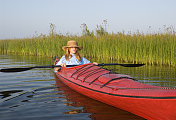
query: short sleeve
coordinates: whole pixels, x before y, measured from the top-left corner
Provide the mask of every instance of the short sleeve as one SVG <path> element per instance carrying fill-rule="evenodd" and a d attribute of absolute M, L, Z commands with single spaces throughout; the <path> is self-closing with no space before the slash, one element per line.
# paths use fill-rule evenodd
<path fill-rule="evenodd" d="M 62 62 L 63 64 L 65 60 L 65 56 L 62 56 L 58 63 L 55 65 L 61 65 Z"/>
<path fill-rule="evenodd" d="M 92 63 L 90 61 L 83 57 L 82 60 L 82 64 Z"/>

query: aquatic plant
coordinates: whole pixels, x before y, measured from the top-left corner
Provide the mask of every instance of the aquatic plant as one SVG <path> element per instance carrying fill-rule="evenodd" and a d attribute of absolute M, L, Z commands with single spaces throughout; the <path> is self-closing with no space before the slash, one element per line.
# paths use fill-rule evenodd
<path fill-rule="evenodd" d="M 154 65 L 161 65 L 176 66 L 176 34 L 173 30 L 169 29 L 164 33 L 145 34 L 137 32 L 138 33 L 130 33 L 126 34 L 123 32 L 108 34 L 96 35 L 91 34 L 91 35 L 74 36 L 68 35 L 59 35 L 54 32 L 53 28 L 49 35 L 41 35 L 37 37 L 22 39 L 4 40 L 0 40 L 0 53 L 5 54 L 15 54 L 28 55 L 43 56 L 47 56 L 51 57 L 56 55 L 61 56 L 65 53 L 61 48 L 66 44 L 68 40 L 74 40 L 78 41 L 80 46 L 83 46 L 84 49 L 81 52 L 84 56 L 89 57 L 95 57 L 98 59 L 110 59 L 108 60 L 114 59 L 120 62 L 137 63 L 142 63 Z"/>

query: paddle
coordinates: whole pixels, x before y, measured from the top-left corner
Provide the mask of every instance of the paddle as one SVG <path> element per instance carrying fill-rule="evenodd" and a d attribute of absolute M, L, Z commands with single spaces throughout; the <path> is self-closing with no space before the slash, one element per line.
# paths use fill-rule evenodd
<path fill-rule="evenodd" d="M 17 68 L 13 68 L 1 69 L 0 72 L 21 72 L 29 70 L 36 68 L 48 68 L 61 67 L 60 65 L 52 65 L 50 66 L 37 66 L 31 67 Z M 124 64 L 114 63 L 110 63 L 106 64 L 102 63 L 103 64 L 99 64 L 96 66 L 104 66 L 115 65 L 119 65 L 125 67 L 139 67 L 144 65 L 146 64 Z M 73 67 L 78 65 L 67 65 L 67 67 Z"/>

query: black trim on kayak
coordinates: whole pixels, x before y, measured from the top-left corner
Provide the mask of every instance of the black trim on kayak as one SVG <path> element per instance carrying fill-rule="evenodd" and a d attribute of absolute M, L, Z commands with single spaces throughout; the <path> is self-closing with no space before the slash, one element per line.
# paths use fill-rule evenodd
<path fill-rule="evenodd" d="M 99 71 L 98 72 L 99 68 L 98 70 L 96 69 L 97 70 L 92 72 L 86 76 L 85 77 L 83 80 L 85 81 L 88 77 L 92 77 L 91 76 L 104 71 L 108 71 L 104 69 L 103 69 Z"/>
<path fill-rule="evenodd" d="M 96 71 L 100 70 L 102 68 L 95 68 L 97 69 L 87 71 L 89 68 L 88 69 L 77 75 L 76 79 L 77 77 L 77 79 L 81 76 L 85 74 L 90 73 L 88 75 L 95 72 Z"/>
<path fill-rule="evenodd" d="M 124 78 L 130 79 L 134 80 L 132 78 L 126 77 L 117 77 L 119 78 L 114 78 L 110 80 L 101 86 L 100 88 L 102 88 L 111 82 L 111 81 L 123 79 Z"/>
<path fill-rule="evenodd" d="M 76 70 L 76 72 L 74 72 L 71 76 L 73 79 L 73 75 L 78 74 L 74 79 L 77 79 L 81 76 L 85 74 L 87 74 L 84 78 L 84 79 L 80 81 L 84 82 L 85 82 L 85 81 L 87 78 L 100 72 L 107 71 L 107 69 L 104 69 L 100 67 L 97 68 L 92 70 L 88 70 L 91 68 L 96 66 L 94 65 L 90 65 L 89 67 L 85 67 L 85 66 Z M 117 77 L 119 78 L 115 78 L 109 81 L 103 85 L 102 84 L 101 88 L 108 84 L 110 82 L 114 80 L 126 78 L 133 80 L 135 80 L 135 79 L 127 77 Z M 111 72 L 108 73 L 110 74 L 117 74 L 111 71 Z M 89 85 L 93 83 L 97 78 L 93 80 L 94 81 L 89 84 Z M 103 76 L 101 75 L 99 76 L 97 77 L 99 78 L 101 76 Z M 87 64 L 86 66 L 88 66 Z"/>
<path fill-rule="evenodd" d="M 76 85 L 87 89 L 92 91 L 100 93 L 109 95 L 122 97 L 135 98 L 140 98 L 153 99 L 176 99 L 176 96 L 170 97 L 159 97 L 145 96 L 137 96 L 123 95 L 116 94 L 104 92 L 97 90 L 86 87 L 76 83 L 66 78 L 65 78 L 59 74 L 57 72 L 56 74 L 58 75 L 69 82 L 70 82 Z"/>
<path fill-rule="evenodd" d="M 92 83 L 93 83 L 100 77 L 107 74 L 110 74 L 109 70 L 107 73 L 102 74 L 89 83 L 90 86 Z"/>
<path fill-rule="evenodd" d="M 75 72 L 71 75 L 71 77 L 77 73 L 81 72 L 80 74 L 85 72 L 84 71 L 86 71 L 88 69 L 94 66 L 94 65 L 91 65 L 91 66 L 87 67 L 90 64 L 86 65 L 76 70 Z M 86 67 L 87 67 L 87 68 Z M 82 72 L 81 71 L 82 71 Z M 78 76 L 78 75 L 77 76 Z"/>

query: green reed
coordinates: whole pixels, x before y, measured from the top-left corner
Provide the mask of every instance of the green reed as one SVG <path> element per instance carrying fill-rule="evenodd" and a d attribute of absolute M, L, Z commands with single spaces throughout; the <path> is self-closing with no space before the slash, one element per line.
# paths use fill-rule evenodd
<path fill-rule="evenodd" d="M 176 66 L 176 34 L 173 32 L 165 32 L 167 33 L 147 34 L 138 33 L 130 34 L 119 33 L 115 34 L 107 34 L 99 36 L 92 35 L 90 36 L 82 35 L 84 36 L 71 36 L 57 35 L 53 35 L 45 36 L 47 35 L 42 35 L 38 37 L 22 39 L 4 40 L 0 40 L 0 52 L 3 54 L 11 54 L 26 55 L 43 56 L 47 56 L 52 57 L 56 55 L 60 57 L 65 53 L 62 49 L 62 46 L 66 45 L 68 40 L 74 40 L 78 41 L 80 46 L 83 46 L 84 49 L 80 51 L 83 56 L 96 58 L 99 59 L 117 60 L 119 62 L 138 63 L 142 63 L 154 65 L 161 65 Z"/>

